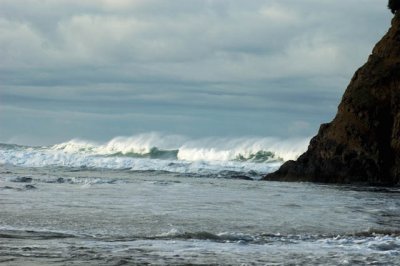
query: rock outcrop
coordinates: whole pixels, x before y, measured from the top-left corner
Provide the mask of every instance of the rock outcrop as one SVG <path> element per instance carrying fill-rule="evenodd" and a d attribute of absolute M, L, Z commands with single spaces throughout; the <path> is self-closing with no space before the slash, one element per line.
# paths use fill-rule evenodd
<path fill-rule="evenodd" d="M 391 186 L 400 185 L 400 11 L 397 11 L 392 21 L 392 25 L 389 31 L 376 45 L 366 64 L 357 70 L 344 94 L 336 116 L 332 122 L 327 124 L 322 124 L 317 135 L 311 140 L 307 151 L 295 161 L 289 161 L 282 165 L 279 170 L 264 177 L 263 180 L 290 181 L 306 181 L 328 183 L 357 183 L 373 185 Z"/>

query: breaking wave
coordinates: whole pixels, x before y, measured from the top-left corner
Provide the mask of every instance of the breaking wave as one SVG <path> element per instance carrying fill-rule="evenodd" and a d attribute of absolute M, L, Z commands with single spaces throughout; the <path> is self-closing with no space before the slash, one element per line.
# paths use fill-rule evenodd
<path fill-rule="evenodd" d="M 299 139 L 283 140 L 276 138 L 269 137 L 263 138 L 208 138 L 193 140 L 177 135 L 169 135 L 165 136 L 155 133 L 142 134 L 131 137 L 117 137 L 104 144 L 99 144 L 94 142 L 79 140 L 76 139 L 49 147 L 52 150 L 57 150 L 72 153 L 88 153 L 93 155 L 122 156 L 141 158 L 164 159 L 173 159 L 191 161 L 251 161 L 255 162 L 284 161 L 296 159 L 299 155 L 303 153 L 308 143 L 308 139 Z"/>
<path fill-rule="evenodd" d="M 119 169 L 168 171 L 182 173 L 201 173 L 206 169 L 213 172 L 230 171 L 242 173 L 252 171 L 269 172 L 272 168 L 276 168 L 285 161 L 295 159 L 306 150 L 308 139 L 297 139 L 283 140 L 271 137 L 259 138 L 214 138 L 192 139 L 178 135 L 163 135 L 156 133 L 149 133 L 136 135 L 131 137 L 117 137 L 105 143 L 101 143 L 76 139 L 55 145 L 38 147 L 20 146 L 13 144 L 0 144 L 0 164 L 7 164 L 32 167 L 55 166 L 102 168 Z"/>

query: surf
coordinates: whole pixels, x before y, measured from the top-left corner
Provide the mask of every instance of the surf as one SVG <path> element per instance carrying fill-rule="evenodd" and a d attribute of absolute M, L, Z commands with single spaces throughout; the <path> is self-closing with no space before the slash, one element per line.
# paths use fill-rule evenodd
<path fill-rule="evenodd" d="M 255 172 L 259 174 L 269 172 L 288 160 L 294 160 L 305 151 L 309 140 L 305 138 L 289 139 L 285 140 L 273 137 L 249 137 L 231 138 L 213 137 L 195 139 L 179 135 L 166 135 L 152 132 L 128 137 L 116 137 L 106 142 L 98 142 L 89 140 L 75 139 L 48 146 L 23 146 L 12 144 L 0 144 L 0 164 L 8 164 L 29 167 L 40 167 L 53 166 L 116 169 L 129 169 L 133 171 L 163 171 L 181 173 L 190 173 L 202 175 L 231 172 L 240 173 L 246 173 Z"/>

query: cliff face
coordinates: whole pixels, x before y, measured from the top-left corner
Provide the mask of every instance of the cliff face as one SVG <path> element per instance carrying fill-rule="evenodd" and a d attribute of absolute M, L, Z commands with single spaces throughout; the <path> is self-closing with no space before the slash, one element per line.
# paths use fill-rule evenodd
<path fill-rule="evenodd" d="M 389 31 L 376 45 L 366 64 L 356 71 L 339 105 L 337 115 L 331 123 L 322 124 L 317 135 L 311 141 L 307 151 L 295 161 L 288 161 L 276 172 L 266 176 L 263 180 L 298 181 L 306 181 L 330 183 L 359 183 L 375 185 L 400 185 L 400 12 L 397 12 L 392 21 L 392 25 Z"/>

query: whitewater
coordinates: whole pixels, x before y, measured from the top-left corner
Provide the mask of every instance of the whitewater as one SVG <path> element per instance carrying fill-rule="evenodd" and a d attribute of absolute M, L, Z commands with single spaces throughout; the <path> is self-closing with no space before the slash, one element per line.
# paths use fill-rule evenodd
<path fill-rule="evenodd" d="M 250 178 L 258 178 L 262 175 L 278 168 L 284 161 L 297 158 L 307 147 L 308 139 L 294 139 L 282 141 L 276 138 L 218 138 L 190 139 L 186 137 L 177 135 L 162 135 L 158 133 L 149 133 L 128 137 L 117 137 L 105 143 L 99 143 L 91 141 L 75 139 L 55 145 L 35 147 L 10 144 L 0 144 L 0 163 L 29 167 L 61 166 L 65 167 L 103 169 L 128 169 L 132 171 L 161 171 L 205 175 L 220 175 L 229 172 L 246 175 Z"/>
<path fill-rule="evenodd" d="M 184 136 L 148 133 L 127 137 L 117 137 L 105 142 L 77 139 L 45 146 L 20 145 L 7 143 L 0 144 L 0 264 L 12 265 L 231 265 L 400 265 L 400 188 L 359 187 L 300 183 L 287 183 L 259 181 L 262 176 L 277 169 L 283 162 L 298 158 L 306 149 L 310 138 L 283 139 L 274 137 L 208 138 L 195 139 Z"/>

